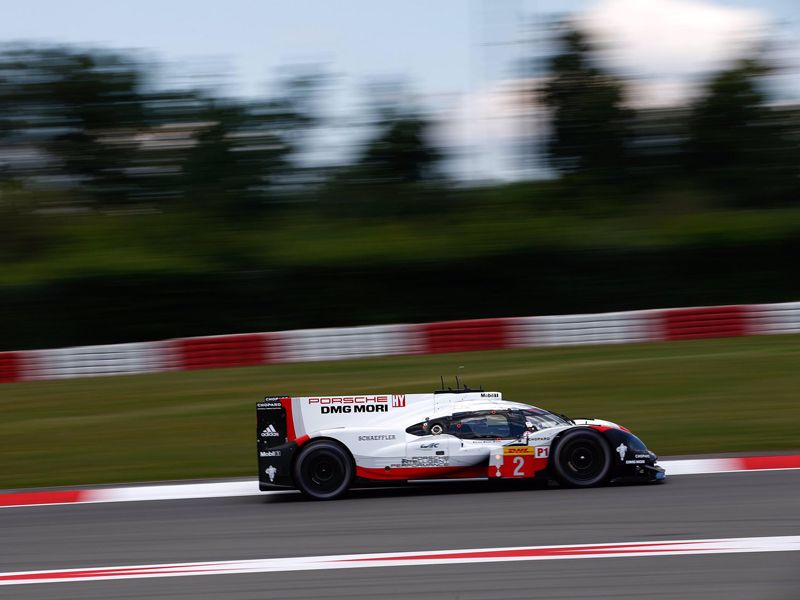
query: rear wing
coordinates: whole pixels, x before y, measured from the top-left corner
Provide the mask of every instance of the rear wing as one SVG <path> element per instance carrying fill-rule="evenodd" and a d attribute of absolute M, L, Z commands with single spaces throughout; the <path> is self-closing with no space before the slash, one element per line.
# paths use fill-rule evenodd
<path fill-rule="evenodd" d="M 291 415 L 291 397 L 267 397 L 257 404 L 257 441 L 259 484 L 261 491 L 276 485 L 291 486 L 293 482 L 291 471 L 292 456 L 297 447 L 296 443 L 291 443 L 294 438 Z"/>

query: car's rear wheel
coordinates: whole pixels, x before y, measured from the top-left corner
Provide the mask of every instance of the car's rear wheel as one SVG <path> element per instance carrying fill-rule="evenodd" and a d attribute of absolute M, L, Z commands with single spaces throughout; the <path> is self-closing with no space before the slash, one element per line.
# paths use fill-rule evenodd
<path fill-rule="evenodd" d="M 590 429 L 575 429 L 567 432 L 558 440 L 554 451 L 551 456 L 552 468 L 556 479 L 563 485 L 571 487 L 590 487 L 600 485 L 607 480 L 611 468 L 612 460 L 610 447 L 600 433 Z"/>
<path fill-rule="evenodd" d="M 310 444 L 302 449 L 294 464 L 294 479 L 301 492 L 309 497 L 320 500 L 327 500 L 336 498 L 345 493 L 351 484 L 354 476 L 353 462 L 348 452 L 337 443 L 326 441 L 318 441 Z"/>

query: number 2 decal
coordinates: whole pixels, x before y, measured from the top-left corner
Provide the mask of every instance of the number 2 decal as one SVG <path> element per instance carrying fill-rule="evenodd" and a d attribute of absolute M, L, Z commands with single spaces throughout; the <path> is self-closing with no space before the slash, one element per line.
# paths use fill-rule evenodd
<path fill-rule="evenodd" d="M 513 471 L 513 477 L 524 477 L 525 475 L 523 470 L 525 463 L 524 457 L 520 456 L 516 456 L 513 460 L 515 467 Z"/>

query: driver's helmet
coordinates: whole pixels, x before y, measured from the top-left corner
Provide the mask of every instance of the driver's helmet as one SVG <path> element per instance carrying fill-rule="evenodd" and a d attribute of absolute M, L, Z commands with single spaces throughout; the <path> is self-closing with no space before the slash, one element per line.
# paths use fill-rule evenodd
<path fill-rule="evenodd" d="M 530 414 L 525 415 L 526 427 L 529 431 L 535 431 L 539 429 L 541 425 L 541 420 L 535 416 Z"/>

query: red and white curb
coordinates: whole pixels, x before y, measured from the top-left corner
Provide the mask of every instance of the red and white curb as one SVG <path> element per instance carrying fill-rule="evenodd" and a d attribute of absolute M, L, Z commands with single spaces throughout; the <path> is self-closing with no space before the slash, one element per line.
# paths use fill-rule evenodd
<path fill-rule="evenodd" d="M 0 508 L 49 505 L 192 499 L 284 494 L 297 493 L 291 490 L 260 492 L 256 480 L 241 480 L 209 483 L 130 486 L 110 488 L 42 491 L 28 491 L 0 493 Z M 800 469 L 800 455 L 784 455 L 780 456 L 762 456 L 667 460 L 658 463 L 665 468 L 668 477 L 683 475 L 795 469 Z"/>
<path fill-rule="evenodd" d="M 666 470 L 667 476 L 702 474 L 793 469 L 800 469 L 800 455 L 778 455 L 776 456 L 759 456 L 689 459 L 658 461 L 660 465 Z"/>
<path fill-rule="evenodd" d="M 247 560 L 99 567 L 76 569 L 10 572 L 0 573 L 0 585 L 11 585 L 187 576 L 282 572 L 383 567 L 468 564 L 497 562 L 658 556 L 800 551 L 800 536 L 775 536 L 767 537 L 656 541 L 619 543 L 475 549 L 340 555 Z"/>

